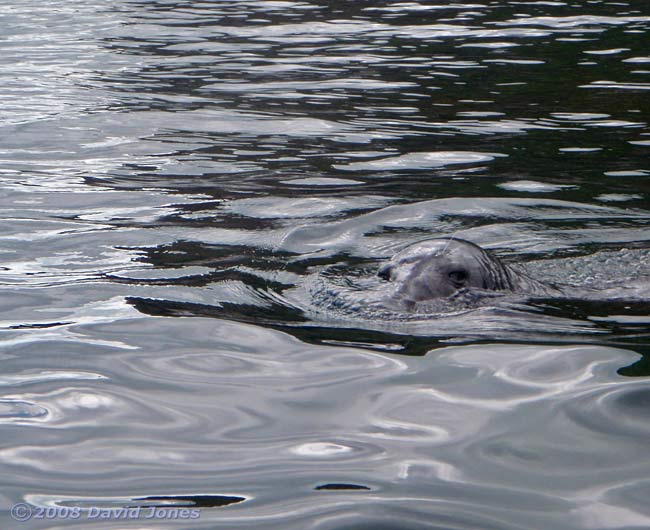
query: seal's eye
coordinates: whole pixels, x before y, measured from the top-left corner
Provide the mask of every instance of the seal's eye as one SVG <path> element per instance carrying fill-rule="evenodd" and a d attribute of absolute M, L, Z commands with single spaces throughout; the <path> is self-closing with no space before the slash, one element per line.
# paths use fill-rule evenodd
<path fill-rule="evenodd" d="M 466 273 L 464 271 L 460 270 L 455 270 L 450 272 L 449 272 L 448 276 L 454 284 L 458 285 L 462 285 L 465 281 L 467 277 Z"/>

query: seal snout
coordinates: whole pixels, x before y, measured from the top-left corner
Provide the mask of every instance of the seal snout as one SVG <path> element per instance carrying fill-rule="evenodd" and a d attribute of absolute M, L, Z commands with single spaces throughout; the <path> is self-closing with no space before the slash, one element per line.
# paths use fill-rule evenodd
<path fill-rule="evenodd" d="M 388 281 L 390 280 L 391 276 L 391 271 L 392 267 L 388 264 L 386 264 L 379 268 L 378 273 L 377 271 L 377 276 L 383 280 Z"/>

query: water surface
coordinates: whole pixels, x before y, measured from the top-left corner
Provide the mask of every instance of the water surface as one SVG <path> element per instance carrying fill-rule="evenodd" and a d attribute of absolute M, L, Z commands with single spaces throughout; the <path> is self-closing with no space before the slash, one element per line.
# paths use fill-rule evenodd
<path fill-rule="evenodd" d="M 184 506 L 201 509 L 198 519 L 147 521 L 168 528 L 632 529 L 650 527 L 648 438 L 650 304 L 649 7 L 641 1 L 509 2 L 128 1 L 104 2 L 10 0 L 0 7 L 0 217 L 1 390 L 0 505 L 3 528 L 123 528 L 139 523 L 89 518 L 90 508 Z M 451 234 L 476 242 L 543 281 L 564 283 L 576 291 L 568 297 L 443 308 L 427 316 L 373 310 L 367 298 L 384 287 L 374 273 L 383 261 L 412 242 Z M 38 507 L 81 508 L 81 517 L 15 522 L 9 508 L 20 501 Z"/>

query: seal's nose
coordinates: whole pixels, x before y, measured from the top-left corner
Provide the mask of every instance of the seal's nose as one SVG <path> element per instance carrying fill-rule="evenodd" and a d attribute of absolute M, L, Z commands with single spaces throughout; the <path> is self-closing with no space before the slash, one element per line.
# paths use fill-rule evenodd
<path fill-rule="evenodd" d="M 391 268 L 389 265 L 385 265 L 381 267 L 380 268 L 377 273 L 377 276 L 383 280 L 389 281 L 390 280 L 391 272 Z"/>

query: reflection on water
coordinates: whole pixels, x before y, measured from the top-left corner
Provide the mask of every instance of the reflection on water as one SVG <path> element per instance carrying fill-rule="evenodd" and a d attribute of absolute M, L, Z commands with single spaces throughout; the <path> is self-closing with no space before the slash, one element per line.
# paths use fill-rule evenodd
<path fill-rule="evenodd" d="M 649 525 L 646 441 L 650 273 L 650 220 L 648 7 L 639 2 L 419 2 L 193 1 L 43 2 L 11 0 L 0 8 L 0 152 L 2 333 L 0 390 L 0 464 L 7 483 L 0 496 L 3 527 L 14 527 L 9 510 L 16 501 L 44 507 L 194 506 L 202 511 L 192 527 L 373 528 L 641 528 Z M 378 310 L 385 287 L 374 274 L 381 262 L 414 241 L 451 234 L 479 243 L 540 280 L 566 285 L 565 296 L 541 300 L 517 299 L 466 307 L 443 305 L 425 316 Z M 115 522 L 81 518 L 55 523 L 109 529 Z"/>

